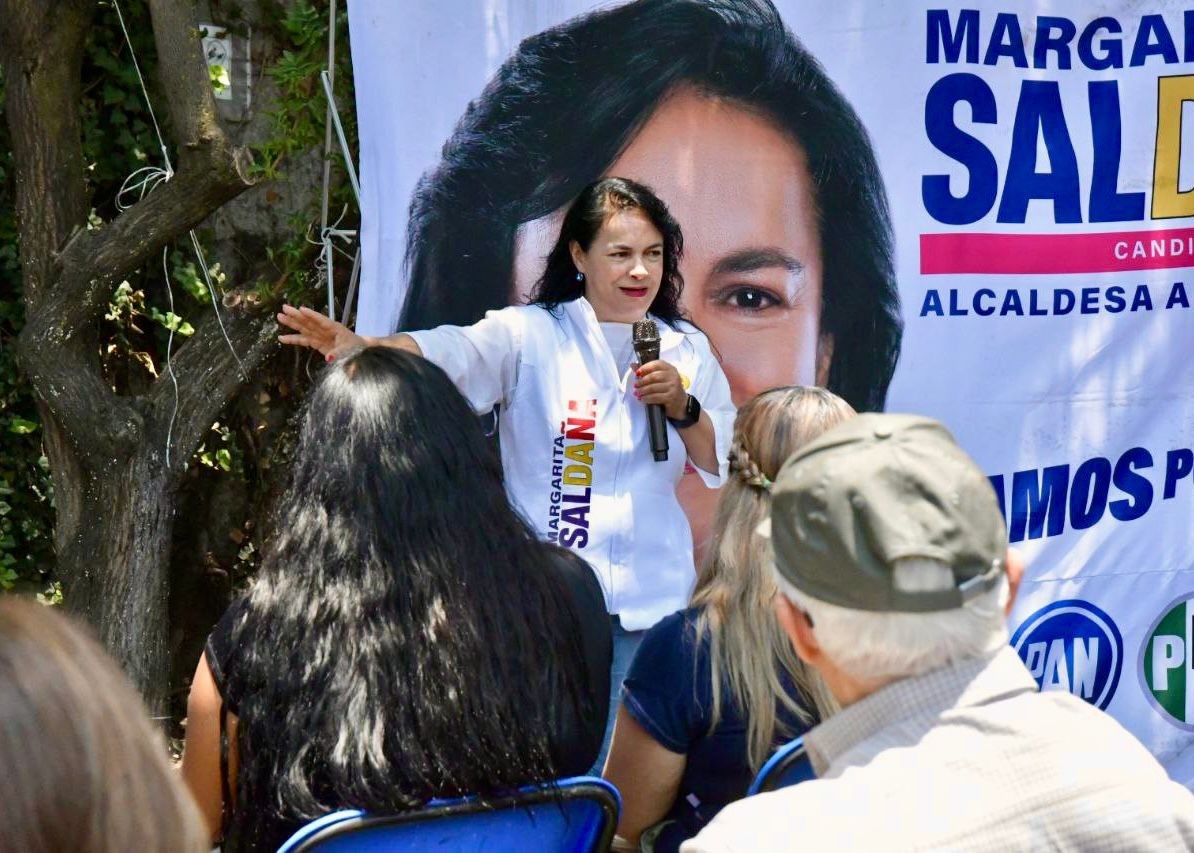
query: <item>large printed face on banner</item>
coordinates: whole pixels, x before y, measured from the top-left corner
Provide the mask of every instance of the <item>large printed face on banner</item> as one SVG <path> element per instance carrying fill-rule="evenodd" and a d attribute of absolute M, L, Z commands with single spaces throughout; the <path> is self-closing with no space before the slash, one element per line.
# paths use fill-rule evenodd
<path fill-rule="evenodd" d="M 818 370 L 822 259 L 814 196 L 805 153 L 798 143 L 761 115 L 736 104 L 683 88 L 672 94 L 659 107 L 605 172 L 646 183 L 665 201 L 683 229 L 686 248 L 681 270 L 685 282 L 682 309 L 710 338 L 718 352 L 738 406 L 763 391 L 778 386 L 824 384 L 832 337 L 824 338 L 822 370 Z M 527 300 L 558 232 L 564 209 L 520 227 L 516 248 L 513 302 Z"/>

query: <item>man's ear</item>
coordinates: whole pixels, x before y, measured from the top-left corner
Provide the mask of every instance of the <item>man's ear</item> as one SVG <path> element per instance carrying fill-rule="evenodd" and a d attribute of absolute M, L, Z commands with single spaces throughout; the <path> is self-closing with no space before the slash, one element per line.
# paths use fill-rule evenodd
<path fill-rule="evenodd" d="M 815 379 L 816 385 L 823 388 L 828 387 L 828 382 L 835 346 L 835 339 L 832 333 L 823 332 L 819 335 L 816 356 L 816 368 Z"/>
<path fill-rule="evenodd" d="M 781 627 L 790 640 L 798 657 L 812 666 L 815 660 L 821 656 L 820 648 L 806 614 L 798 608 L 782 593 L 777 593 L 774 606 L 777 618 Z"/>
<path fill-rule="evenodd" d="M 1023 556 L 1017 549 L 1008 547 L 1005 559 L 1005 566 L 1009 588 L 1009 594 L 1005 610 L 1005 617 L 1009 616 L 1013 608 L 1025 570 L 1025 562 Z"/>

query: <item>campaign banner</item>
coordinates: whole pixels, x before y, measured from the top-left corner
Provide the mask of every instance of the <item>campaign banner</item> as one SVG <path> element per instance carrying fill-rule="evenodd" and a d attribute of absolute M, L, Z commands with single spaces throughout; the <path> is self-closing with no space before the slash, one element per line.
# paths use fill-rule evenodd
<path fill-rule="evenodd" d="M 1194 12 L 1177 3 L 1118 0 L 1004 0 L 1000 3 L 905 0 L 639 0 L 629 3 L 572 0 L 495 0 L 440 5 L 349 0 L 361 150 L 363 263 L 357 328 L 366 334 L 477 320 L 486 309 L 526 299 L 571 196 L 589 181 L 613 173 L 644 181 L 664 198 L 685 230 L 684 307 L 719 351 L 737 403 L 778 384 L 824 384 L 858 408 L 925 413 L 943 420 L 987 472 L 1029 569 L 1009 625 L 1014 646 L 1044 690 L 1067 690 L 1118 718 L 1186 785 L 1194 783 L 1194 286 Z M 699 542 L 710 496 L 695 496 L 685 504 Z"/>

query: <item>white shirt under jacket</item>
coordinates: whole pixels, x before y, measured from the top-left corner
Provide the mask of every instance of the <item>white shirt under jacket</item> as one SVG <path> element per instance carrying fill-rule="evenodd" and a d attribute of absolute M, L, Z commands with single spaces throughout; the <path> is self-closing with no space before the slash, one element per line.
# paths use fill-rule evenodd
<path fill-rule="evenodd" d="M 647 629 L 662 617 L 684 607 L 695 576 L 691 530 L 675 494 L 687 457 L 680 433 L 668 424 L 669 459 L 655 463 L 649 449 L 646 407 L 634 397 L 633 372 L 620 370 L 590 304 L 582 297 L 559 306 L 554 315 L 539 306 L 516 306 L 488 312 L 483 320 L 469 327 L 444 326 L 411 334 L 426 358 L 443 368 L 479 414 L 501 404 L 499 422 L 501 453 L 509 496 L 542 538 L 568 547 L 590 563 L 604 589 L 608 612 L 619 615 L 626 630 Z M 707 486 L 718 487 L 727 473 L 727 458 L 735 414 L 728 383 L 703 333 L 683 322 L 676 331 L 659 320 L 662 359 L 675 366 L 712 420 L 720 469 L 716 475 L 697 469 Z"/>

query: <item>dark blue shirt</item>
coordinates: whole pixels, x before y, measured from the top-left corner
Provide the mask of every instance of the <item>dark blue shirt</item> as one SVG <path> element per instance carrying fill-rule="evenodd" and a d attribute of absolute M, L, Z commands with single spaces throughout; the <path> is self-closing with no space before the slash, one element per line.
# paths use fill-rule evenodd
<path fill-rule="evenodd" d="M 655 851 L 666 853 L 677 850 L 682 841 L 695 835 L 727 804 L 743 797 L 753 777 L 748 758 L 746 717 L 734 699 L 728 681 L 723 681 L 721 715 L 716 728 L 709 730 L 712 717 L 712 677 L 708 634 L 697 641 L 695 626 L 700 610 L 692 607 L 666 617 L 644 635 L 623 685 L 622 700 L 628 712 L 656 741 L 672 752 L 687 754 L 687 762 L 675 802 L 664 820 L 675 821 L 657 837 Z M 776 746 L 803 733 L 807 727 L 781 707 L 777 709 L 780 723 L 787 723 L 787 737 L 778 725 Z M 800 695 L 784 671 L 780 675 L 789 695 L 800 701 Z"/>

